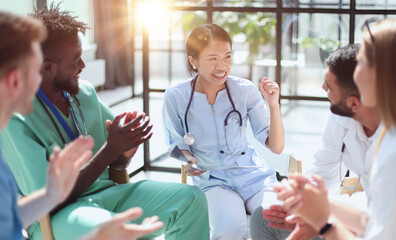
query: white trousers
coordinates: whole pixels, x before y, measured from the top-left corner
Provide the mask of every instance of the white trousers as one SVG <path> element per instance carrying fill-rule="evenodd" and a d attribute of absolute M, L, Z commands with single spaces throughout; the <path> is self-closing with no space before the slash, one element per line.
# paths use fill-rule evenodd
<path fill-rule="evenodd" d="M 211 240 L 240 240 L 248 238 L 248 231 L 246 213 L 250 214 L 257 208 L 263 204 L 268 199 L 273 199 L 275 193 L 273 193 L 271 187 L 266 187 L 245 201 L 242 198 L 238 193 L 231 190 L 220 187 L 215 187 L 205 192 L 206 197 L 208 202 L 209 218 L 211 233 Z"/>

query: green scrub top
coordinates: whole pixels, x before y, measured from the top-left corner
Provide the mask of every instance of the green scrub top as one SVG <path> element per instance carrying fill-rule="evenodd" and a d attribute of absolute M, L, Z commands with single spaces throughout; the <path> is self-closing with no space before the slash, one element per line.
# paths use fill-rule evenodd
<path fill-rule="evenodd" d="M 20 191 L 21 195 L 27 195 L 45 186 L 47 173 L 48 160 L 55 146 L 63 147 L 63 143 L 59 134 L 47 113 L 36 97 L 33 103 L 34 111 L 27 115 L 15 114 L 11 119 L 6 129 L 1 133 L 0 138 L 3 144 L 3 154 L 6 161 L 14 175 Z M 79 83 L 80 91 L 76 96 L 80 105 L 88 134 L 95 139 L 95 144 L 92 150 L 94 155 L 100 149 L 107 139 L 108 134 L 105 121 L 114 119 L 114 117 L 108 108 L 99 100 L 93 87 L 89 82 L 80 79 Z M 101 175 L 80 197 L 83 197 L 114 185 L 116 184 L 108 179 L 108 170 L 106 169 Z M 72 106 L 75 113 L 80 130 L 84 129 L 80 113 L 76 102 L 72 102 Z M 60 112 L 63 118 L 76 135 L 78 135 L 72 119 L 71 114 L 67 117 Z M 70 138 L 56 119 L 55 115 L 52 115 L 66 142 L 70 142 Z"/>

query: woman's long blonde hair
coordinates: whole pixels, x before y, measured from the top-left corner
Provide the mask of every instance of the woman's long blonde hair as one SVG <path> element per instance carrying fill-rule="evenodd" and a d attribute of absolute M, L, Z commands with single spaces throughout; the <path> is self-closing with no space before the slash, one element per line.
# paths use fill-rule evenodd
<path fill-rule="evenodd" d="M 369 66 L 374 67 L 375 68 L 376 82 L 376 95 L 377 107 L 386 128 L 396 127 L 396 20 L 386 19 L 381 21 L 372 28 L 370 29 L 374 39 L 373 41 L 367 29 L 363 35 L 363 41 L 365 53 Z"/>

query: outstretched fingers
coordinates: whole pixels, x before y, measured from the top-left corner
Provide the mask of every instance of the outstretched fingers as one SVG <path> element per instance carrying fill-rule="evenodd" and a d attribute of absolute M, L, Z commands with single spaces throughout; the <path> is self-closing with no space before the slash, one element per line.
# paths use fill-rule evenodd
<path fill-rule="evenodd" d="M 121 222 L 125 222 L 132 221 L 139 218 L 142 215 L 143 211 L 142 209 L 138 207 L 134 207 L 127 210 L 114 216 L 113 220 L 116 221 Z"/>
<path fill-rule="evenodd" d="M 126 111 L 125 113 L 123 113 L 115 117 L 114 120 L 113 120 L 108 128 L 109 130 L 115 128 L 117 128 L 118 127 L 121 120 L 121 119 L 127 115 Z"/>
<path fill-rule="evenodd" d="M 115 225 L 123 226 L 121 230 L 123 232 L 118 232 L 118 234 L 121 234 L 133 238 L 138 238 L 145 235 L 149 234 L 163 227 L 163 223 L 158 220 L 160 219 L 156 216 L 145 218 L 141 224 L 126 223 L 138 219 L 143 213 L 142 208 L 136 207 L 125 211 L 125 212 L 115 215 L 111 222 Z"/>
<path fill-rule="evenodd" d="M 141 114 L 135 118 L 124 125 L 123 128 L 124 129 L 127 131 L 129 131 L 134 128 L 136 127 L 136 128 L 140 127 L 141 123 L 140 122 L 142 119 L 146 117 L 146 115 L 145 114 Z M 149 118 L 148 118 L 146 119 L 145 120 L 145 121 L 149 121 Z"/>
<path fill-rule="evenodd" d="M 162 228 L 163 226 L 163 222 L 159 221 L 158 222 L 159 218 L 156 216 L 152 216 L 154 217 L 149 217 L 145 219 L 144 220 L 141 225 L 135 224 L 127 224 L 126 229 L 127 229 L 139 237 L 142 236 L 149 234 Z"/>

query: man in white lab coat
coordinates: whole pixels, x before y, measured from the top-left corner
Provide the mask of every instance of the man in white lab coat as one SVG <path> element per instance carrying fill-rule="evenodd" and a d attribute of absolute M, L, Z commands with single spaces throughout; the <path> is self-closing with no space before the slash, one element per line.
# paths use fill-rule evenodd
<path fill-rule="evenodd" d="M 343 180 L 348 170 L 359 178 L 363 188 L 367 190 L 369 181 L 369 174 L 375 147 L 375 140 L 379 134 L 381 120 L 375 108 L 366 107 L 362 105 L 358 90 L 353 80 L 353 72 L 356 65 L 356 57 L 359 47 L 352 44 L 341 48 L 332 53 L 326 60 L 327 67 L 322 87 L 326 92 L 331 104 L 330 110 L 332 111 L 322 138 L 322 145 L 314 155 L 313 168 L 308 171 L 309 174 L 313 173 L 322 176 L 329 191 L 329 195 L 333 197 L 334 201 L 340 201 L 347 202 L 359 208 L 364 208 L 366 204 L 366 198 L 365 193 L 356 193 L 349 197 L 345 195 L 339 196 Z M 291 239 L 308 239 L 319 234 L 303 223 L 296 224 L 284 221 L 286 214 L 281 206 L 273 206 L 263 212 L 256 210 L 253 214 L 251 220 L 251 233 L 252 239 Z"/>

